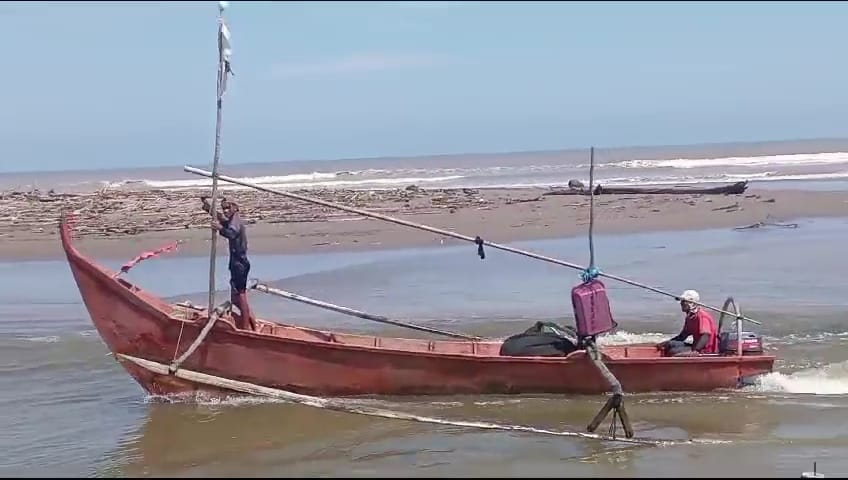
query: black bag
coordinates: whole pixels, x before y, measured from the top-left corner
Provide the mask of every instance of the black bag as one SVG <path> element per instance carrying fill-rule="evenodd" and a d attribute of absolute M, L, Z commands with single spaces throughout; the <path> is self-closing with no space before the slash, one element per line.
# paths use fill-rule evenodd
<path fill-rule="evenodd" d="M 500 356 L 565 356 L 577 350 L 575 343 L 564 334 L 571 330 L 559 326 L 551 322 L 537 322 L 534 326 L 522 333 L 511 336 L 503 342 L 500 351 Z"/>

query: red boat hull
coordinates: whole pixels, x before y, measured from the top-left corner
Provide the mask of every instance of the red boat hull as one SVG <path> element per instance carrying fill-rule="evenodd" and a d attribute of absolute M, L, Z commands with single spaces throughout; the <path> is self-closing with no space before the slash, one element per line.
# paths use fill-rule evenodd
<path fill-rule="evenodd" d="M 219 320 L 197 350 L 182 364 L 184 368 L 229 379 L 306 394 L 340 396 L 370 394 L 395 395 L 506 394 L 529 393 L 601 394 L 610 387 L 581 350 L 564 357 L 512 357 L 499 355 L 500 341 L 444 341 L 377 337 L 321 331 L 259 320 L 259 332 L 239 330 L 229 317 Z M 122 279 L 81 255 L 72 243 L 68 224 L 63 220 L 60 231 L 62 243 L 77 286 L 96 329 L 113 354 L 123 354 L 167 364 L 187 349 L 206 323 L 206 312 L 168 303 Z M 629 393 L 663 391 L 702 391 L 737 387 L 741 378 L 771 372 L 775 356 L 710 356 L 663 358 L 652 345 L 604 347 L 602 351 L 605 363 Z M 169 375 L 156 374 L 130 362 L 122 362 L 127 371 L 150 394 L 179 394 L 202 390 L 216 395 L 221 391 Z"/>

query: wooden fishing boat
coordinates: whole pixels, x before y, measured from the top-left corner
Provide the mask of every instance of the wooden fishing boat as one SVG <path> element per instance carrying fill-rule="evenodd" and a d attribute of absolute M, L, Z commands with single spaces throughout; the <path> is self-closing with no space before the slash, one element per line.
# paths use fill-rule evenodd
<path fill-rule="evenodd" d="M 315 329 L 258 319 L 255 329 L 241 330 L 224 304 L 216 308 L 214 288 L 217 232 L 211 231 L 209 298 L 206 308 L 170 303 L 120 276 L 134 264 L 158 253 L 146 252 L 115 272 L 95 263 L 74 247 L 68 216 L 61 216 L 60 236 L 69 266 L 94 326 L 114 356 L 147 393 L 163 395 L 193 393 L 219 394 L 244 393 L 282 398 L 310 405 L 381 416 L 388 413 L 351 407 L 319 396 L 388 395 L 516 394 L 529 393 L 576 394 L 612 394 L 587 428 L 592 433 L 609 412 L 613 412 L 613 428 L 620 419 L 627 439 L 635 435 L 622 401 L 624 392 L 703 391 L 737 387 L 747 379 L 772 371 L 775 358 L 758 350 L 746 356 L 741 345 L 738 353 L 664 358 L 654 345 L 597 346 L 596 337 L 615 328 L 604 286 L 596 277 L 613 279 L 677 299 L 674 294 L 595 269 L 592 237 L 594 149 L 590 151 L 590 268 L 463 234 L 247 182 L 218 173 L 222 102 L 230 70 L 230 34 L 223 17 L 227 2 L 219 2 L 218 43 L 219 56 L 215 153 L 211 173 L 186 165 L 185 171 L 212 179 L 210 226 L 216 224 L 217 183 L 221 181 L 466 241 L 477 245 L 479 258 L 485 259 L 484 246 L 583 271 L 585 282 L 572 290 L 577 340 L 567 355 L 503 354 L 504 340 L 481 339 L 398 322 L 310 299 L 313 305 L 377 321 L 463 338 L 459 340 L 434 340 L 360 335 Z M 741 338 L 743 321 L 760 324 L 737 310 L 733 315 Z M 390 417 L 445 423 L 440 420 L 390 412 Z M 275 292 L 294 300 L 305 300 L 295 294 Z M 519 430 L 526 427 L 508 426 L 503 428 Z M 702 307 L 728 313 L 693 301 Z"/>
<path fill-rule="evenodd" d="M 608 382 L 592 363 L 584 349 L 559 357 L 517 357 L 500 355 L 501 340 L 431 340 L 380 337 L 318 330 L 257 319 L 258 331 L 239 330 L 227 315 L 218 319 L 181 368 L 226 379 L 303 394 L 340 396 L 369 394 L 392 395 L 509 394 L 531 393 L 600 394 L 611 390 Z M 150 394 L 175 394 L 202 391 L 213 394 L 225 393 L 219 387 L 194 381 L 124 360 L 127 356 L 166 365 L 185 352 L 208 323 L 208 309 L 171 304 L 90 260 L 74 246 L 68 218 L 61 219 L 60 237 L 71 271 L 94 325 L 107 346 L 133 378 Z M 602 359 L 627 392 L 702 391 L 737 387 L 743 379 L 772 371 L 774 355 L 705 355 L 690 357 L 662 357 L 653 345 L 604 346 L 600 351 Z"/>
<path fill-rule="evenodd" d="M 748 186 L 748 181 L 740 181 L 730 184 L 710 187 L 690 186 L 676 186 L 672 187 L 650 186 L 644 186 L 640 187 L 636 186 L 629 187 L 623 186 L 611 186 L 605 187 L 600 184 L 596 185 L 592 190 L 592 194 L 596 195 L 655 194 L 691 195 L 696 194 L 719 195 L 736 195 L 743 194 L 746 190 Z M 559 189 L 543 193 L 543 196 L 554 195 L 590 195 L 589 189 L 579 188 Z"/>

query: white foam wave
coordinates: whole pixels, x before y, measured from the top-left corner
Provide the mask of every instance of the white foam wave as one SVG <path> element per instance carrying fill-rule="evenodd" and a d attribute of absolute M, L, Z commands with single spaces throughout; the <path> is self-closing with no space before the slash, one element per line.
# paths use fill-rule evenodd
<path fill-rule="evenodd" d="M 159 394 L 150 394 L 145 397 L 145 403 L 151 403 L 160 402 L 182 404 L 194 404 L 209 407 L 236 407 L 246 405 L 257 405 L 271 403 L 277 403 L 286 404 L 291 403 L 286 400 L 277 398 L 261 396 L 256 396 L 234 393 L 223 397 L 200 391 L 200 392 L 185 393 L 158 395 Z"/>
<path fill-rule="evenodd" d="M 313 181 L 317 181 L 336 178 L 340 172 L 333 173 L 315 172 L 307 174 L 296 174 L 277 176 L 243 177 L 238 179 L 245 182 L 263 185 L 271 184 L 280 185 L 296 182 Z M 210 186 L 212 182 L 211 179 L 203 178 L 202 179 L 184 180 L 143 180 L 142 182 L 150 187 L 166 189 L 175 188 L 200 187 Z"/>
<path fill-rule="evenodd" d="M 795 345 L 799 343 L 814 343 L 831 340 L 835 338 L 840 339 L 848 339 L 848 331 L 844 331 L 842 332 L 828 332 L 806 333 L 792 333 L 784 337 L 774 337 L 766 336 L 765 339 L 775 343 Z"/>
<path fill-rule="evenodd" d="M 509 400 L 504 400 L 482 401 L 478 401 L 472 402 L 476 406 L 503 406 L 509 404 L 516 404 L 520 403 L 521 399 L 511 399 Z"/>
<path fill-rule="evenodd" d="M 57 336 L 43 336 L 39 337 L 33 337 L 27 338 L 25 339 L 32 342 L 41 343 L 55 343 L 59 341 L 61 339 Z"/>
<path fill-rule="evenodd" d="M 641 344 L 649 343 L 650 344 L 655 344 L 670 338 L 674 334 L 652 333 L 633 333 L 625 331 L 618 331 L 614 333 L 601 336 L 597 339 L 600 345 L 618 345 Z"/>
<path fill-rule="evenodd" d="M 770 373 L 758 378 L 756 385 L 747 388 L 754 391 L 763 392 L 779 392 L 801 394 L 830 395 L 841 395 L 848 394 L 848 361 L 826 365 L 821 367 L 804 370 L 787 375 L 777 372 Z"/>
<path fill-rule="evenodd" d="M 619 187 L 623 186 L 666 185 L 695 185 L 713 183 L 723 183 L 743 181 L 757 181 L 761 182 L 788 181 L 832 180 L 844 178 L 848 178 L 848 171 L 831 173 L 793 174 L 780 175 L 775 172 L 763 172 L 751 174 L 722 174 L 691 176 L 655 176 L 621 177 L 597 180 L 604 186 L 614 186 Z M 543 186 L 542 184 L 526 185 L 529 186 Z M 588 177 L 583 182 L 588 185 Z"/>
<path fill-rule="evenodd" d="M 238 178 L 238 180 L 263 186 L 269 188 L 282 189 L 325 188 L 341 187 L 354 188 L 373 187 L 371 188 L 404 186 L 413 184 L 444 182 L 464 178 L 460 176 L 443 176 L 441 177 L 416 177 L 394 178 L 381 178 L 357 180 L 339 180 L 304 182 L 294 182 L 288 181 L 282 182 L 274 180 L 283 177 L 258 177 L 264 179 L 260 183 L 251 178 Z M 206 188 L 211 187 L 211 179 L 189 181 L 179 181 L 145 182 L 149 187 L 175 190 Z M 234 190 L 248 189 L 249 187 L 221 182 L 219 188 Z"/>
<path fill-rule="evenodd" d="M 377 179 L 345 182 L 339 181 L 304 184 L 265 185 L 272 188 L 322 188 L 343 187 L 376 190 L 396 188 L 400 185 L 418 184 L 419 183 L 430 184 L 442 182 L 450 182 L 450 188 L 488 189 L 540 188 L 563 187 L 566 181 L 554 179 L 546 181 L 516 182 L 504 182 L 473 180 L 460 176 L 447 176 L 445 177 L 387 179 Z M 766 172 L 748 175 L 738 174 L 724 174 L 697 176 L 618 177 L 598 180 L 602 184 L 609 187 L 642 186 L 651 185 L 659 186 L 666 185 L 689 185 L 720 184 L 747 180 L 761 182 L 826 180 L 848 178 L 848 171 L 835 173 L 819 174 L 779 175 L 774 172 Z M 248 187 L 225 185 L 224 188 L 243 189 Z M 583 179 L 584 184 L 588 184 L 588 179 Z M 430 187 L 440 187 L 438 184 Z"/>
<path fill-rule="evenodd" d="M 800 154 L 739 157 L 730 157 L 695 159 L 680 158 L 663 160 L 649 159 L 639 159 L 622 161 L 599 165 L 599 167 L 640 168 L 678 168 L 682 169 L 727 166 L 736 166 L 749 167 L 773 165 L 820 165 L 848 163 L 848 153 L 842 152 L 834 153 Z"/>
<path fill-rule="evenodd" d="M 338 187 L 342 186 L 346 187 L 367 186 L 388 186 L 407 185 L 419 183 L 425 183 L 442 182 L 461 179 L 465 177 L 457 175 L 452 176 L 430 177 L 383 178 L 381 179 L 370 179 L 350 181 L 341 180 L 324 182 L 306 183 L 297 183 L 277 184 L 273 186 L 281 188 Z"/>

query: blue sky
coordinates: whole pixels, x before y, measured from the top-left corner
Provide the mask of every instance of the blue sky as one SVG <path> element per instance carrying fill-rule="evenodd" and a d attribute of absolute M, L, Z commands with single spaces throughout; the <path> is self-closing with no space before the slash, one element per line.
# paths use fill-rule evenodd
<path fill-rule="evenodd" d="M 669 144 L 846 136 L 847 3 L 671 2 L 640 3 L 562 2 L 327 2 L 232 2 L 226 16 L 233 36 L 233 77 L 224 104 L 223 163 L 477 152 L 536 150 L 597 146 Z M 202 165 L 211 162 L 214 141 L 217 2 L 0 3 L 0 28 L 6 57 L 0 83 L 4 97 L 0 117 L 1 170 L 55 170 L 191 164 Z"/>

